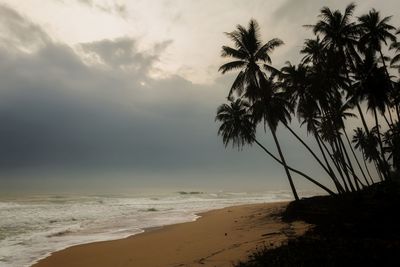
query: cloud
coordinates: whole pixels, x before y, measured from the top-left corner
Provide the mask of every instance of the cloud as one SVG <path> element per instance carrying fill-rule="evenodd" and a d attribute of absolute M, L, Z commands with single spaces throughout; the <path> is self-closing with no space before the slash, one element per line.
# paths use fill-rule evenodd
<path fill-rule="evenodd" d="M 126 17 L 127 13 L 127 8 L 125 4 L 119 3 L 116 1 L 108 2 L 110 1 L 104 2 L 106 1 L 92 0 L 78 0 L 79 3 L 92 7 L 107 13 L 115 14 L 122 17 Z"/>
<path fill-rule="evenodd" d="M 0 10 L 0 14 L 4 14 L 3 34 L 0 45 L 0 180 L 4 191 L 4 181 L 11 181 L 9 173 L 22 171 L 26 176 L 33 176 L 32 170 L 41 169 L 48 171 L 54 169 L 73 170 L 77 169 L 131 171 L 140 173 L 140 180 L 145 180 L 153 175 L 157 176 L 158 182 L 181 184 L 218 184 L 219 180 L 221 185 L 236 184 L 239 189 L 261 184 L 276 185 L 286 185 L 281 167 L 272 161 L 256 148 L 247 148 L 242 152 L 224 148 L 217 134 L 217 125 L 214 120 L 216 106 L 224 102 L 234 74 L 220 77 L 208 85 L 194 84 L 179 75 L 171 75 L 162 79 L 150 75 L 173 40 L 157 42 L 144 51 L 139 49 L 140 39 L 124 37 L 77 44 L 73 47 L 50 39 L 43 29 L 14 10 L 3 6 Z M 279 137 L 284 150 L 288 151 L 287 160 L 300 166 L 308 159 L 301 153 L 292 152 L 298 148 L 286 133 L 280 133 Z M 267 147 L 274 148 L 273 140 L 260 133 L 260 139 Z M 31 44 L 37 44 L 32 49 Z"/>
<path fill-rule="evenodd" d="M 123 37 L 112 40 L 107 39 L 88 43 L 79 44 L 78 47 L 80 48 L 85 59 L 88 64 L 99 64 L 111 68 L 118 68 L 125 71 L 131 71 L 145 76 L 148 75 L 154 66 L 159 60 L 159 55 L 167 48 L 171 41 L 165 41 L 154 45 L 151 51 L 144 52 L 138 51 L 136 40 L 127 37 Z"/>
<path fill-rule="evenodd" d="M 49 36 L 37 25 L 27 20 L 14 10 L 4 5 L 0 4 L 0 45 L 4 48 L 15 48 L 26 51 L 30 51 L 38 49 L 43 46 L 50 41 Z"/>
<path fill-rule="evenodd" d="M 105 168 L 142 170 L 147 172 L 192 169 L 202 169 L 206 166 L 215 168 L 221 160 L 230 165 L 224 149 L 216 135 L 214 119 L 215 106 L 225 98 L 224 79 L 210 87 L 195 85 L 178 76 L 172 76 L 166 79 L 153 79 L 146 74 L 169 42 L 156 44 L 149 53 L 137 51 L 136 40 L 125 38 L 81 44 L 86 53 L 93 53 L 111 68 L 101 68 L 96 65 L 86 65 L 72 47 L 43 38 L 35 32 L 25 31 L 23 38 L 34 41 L 47 40 L 36 52 L 27 53 L 15 47 L 0 48 L 0 126 L 0 170 L 4 172 L 36 168 Z M 18 17 L 20 24 L 30 24 L 24 17 Z M 18 43 L 24 44 L 24 40 L 19 38 Z M 120 68 L 129 66 L 129 71 Z M 147 80 L 144 86 L 142 80 Z"/>

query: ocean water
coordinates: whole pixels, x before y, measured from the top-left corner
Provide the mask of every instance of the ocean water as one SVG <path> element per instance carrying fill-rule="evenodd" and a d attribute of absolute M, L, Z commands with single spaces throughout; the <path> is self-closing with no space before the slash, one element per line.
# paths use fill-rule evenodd
<path fill-rule="evenodd" d="M 146 228 L 196 220 L 198 218 L 197 213 L 239 204 L 261 203 L 292 200 L 290 192 L 280 192 L 252 193 L 226 193 L 176 192 L 169 194 L 141 196 L 130 195 L 116 196 L 103 196 L 47 195 L 18 198 L 0 199 L 0 267 L 21 267 L 30 266 L 40 259 L 47 256 L 52 252 L 74 245 L 98 241 L 117 239 L 140 233 Z"/>

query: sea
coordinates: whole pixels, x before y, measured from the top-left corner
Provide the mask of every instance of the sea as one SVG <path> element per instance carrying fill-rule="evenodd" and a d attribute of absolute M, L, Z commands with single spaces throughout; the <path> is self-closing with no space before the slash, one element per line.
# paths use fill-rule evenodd
<path fill-rule="evenodd" d="M 270 191 L 261 193 L 208 192 L 176 192 L 150 195 L 32 195 L 32 196 L 0 198 L 0 267 L 27 267 L 56 251 L 75 245 L 92 242 L 118 239 L 141 233 L 147 228 L 156 227 L 177 223 L 193 221 L 200 217 L 198 213 L 230 206 L 244 204 L 277 202 L 292 200 L 291 192 L 281 191 Z"/>

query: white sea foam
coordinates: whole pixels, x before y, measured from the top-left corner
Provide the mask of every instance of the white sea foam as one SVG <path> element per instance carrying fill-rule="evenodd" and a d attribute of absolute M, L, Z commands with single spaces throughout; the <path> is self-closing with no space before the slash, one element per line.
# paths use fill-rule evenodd
<path fill-rule="evenodd" d="M 89 196 L 45 196 L 0 201 L 0 267 L 21 267 L 28 266 L 55 251 L 74 245 L 97 241 L 117 239 L 143 232 L 144 228 L 153 227 L 195 220 L 197 218 L 196 213 L 238 204 L 272 202 L 277 201 L 290 200 L 292 195 L 287 192 L 270 192 L 261 194 L 235 193 L 219 193 L 185 194 L 181 192 L 168 195 L 142 197 L 128 196 L 119 197 Z"/>

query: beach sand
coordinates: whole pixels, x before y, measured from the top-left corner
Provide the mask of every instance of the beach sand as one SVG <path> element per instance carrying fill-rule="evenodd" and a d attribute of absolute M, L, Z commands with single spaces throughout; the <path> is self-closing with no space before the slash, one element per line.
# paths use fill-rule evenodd
<path fill-rule="evenodd" d="M 35 267 L 130 267 L 134 266 L 141 267 L 195 266 L 230 266 L 240 260 L 245 260 L 250 253 L 258 248 L 278 246 L 291 237 L 303 234 L 310 226 L 302 222 L 285 223 L 280 220 L 279 214 L 286 207 L 287 203 L 269 203 L 265 204 L 258 204 L 237 206 L 211 211 L 201 214 L 201 218 L 193 222 L 177 224 L 154 229 L 150 229 L 141 234 L 118 240 L 93 243 L 75 246 L 56 252 L 32 266 Z"/>

